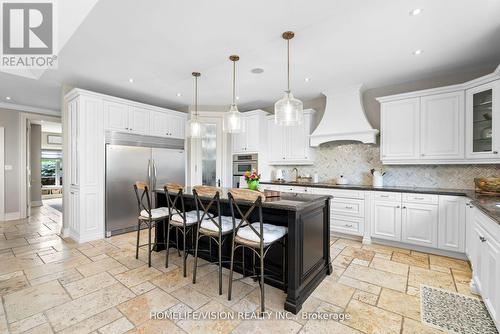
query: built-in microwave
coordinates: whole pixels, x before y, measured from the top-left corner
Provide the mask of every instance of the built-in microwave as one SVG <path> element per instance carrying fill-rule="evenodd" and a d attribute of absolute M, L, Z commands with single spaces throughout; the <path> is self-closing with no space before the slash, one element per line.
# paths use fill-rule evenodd
<path fill-rule="evenodd" d="M 250 171 L 257 170 L 258 166 L 258 155 L 256 154 L 246 154 L 242 155 L 234 155 L 233 158 L 233 176 L 239 176 L 244 175 L 245 172 Z"/>

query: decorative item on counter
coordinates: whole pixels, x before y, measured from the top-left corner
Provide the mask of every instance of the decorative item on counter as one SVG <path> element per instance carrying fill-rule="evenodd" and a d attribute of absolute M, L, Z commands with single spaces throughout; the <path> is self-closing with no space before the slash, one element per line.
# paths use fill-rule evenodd
<path fill-rule="evenodd" d="M 277 181 L 281 182 L 284 181 L 283 172 L 283 170 L 281 169 L 277 169 L 275 173 L 276 182 Z"/>
<path fill-rule="evenodd" d="M 347 185 L 349 182 L 349 180 L 342 175 L 339 175 L 341 176 L 336 179 L 336 184 L 339 185 Z"/>
<path fill-rule="evenodd" d="M 372 179 L 372 183 L 373 187 L 383 187 L 383 176 L 387 173 L 383 171 L 374 170 L 376 169 L 371 169 L 370 171 L 373 177 Z"/>
<path fill-rule="evenodd" d="M 258 190 L 260 178 L 262 176 L 259 174 L 257 174 L 256 170 L 251 171 L 253 172 L 247 171 L 244 175 L 248 185 L 248 188 L 252 190 Z"/>
<path fill-rule="evenodd" d="M 486 195 L 496 196 L 500 196 L 500 178 L 476 178 L 474 179 L 475 187 L 475 192 L 479 194 Z"/>

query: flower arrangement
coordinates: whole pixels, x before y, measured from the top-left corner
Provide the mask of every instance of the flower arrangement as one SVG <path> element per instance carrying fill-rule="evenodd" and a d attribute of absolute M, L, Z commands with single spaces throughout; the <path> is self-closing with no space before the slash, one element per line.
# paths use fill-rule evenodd
<path fill-rule="evenodd" d="M 244 176 L 246 181 L 247 181 L 248 187 L 249 189 L 253 190 L 257 190 L 258 188 L 261 175 L 256 173 L 258 172 L 255 170 L 254 169 L 251 173 L 250 171 L 245 172 Z"/>

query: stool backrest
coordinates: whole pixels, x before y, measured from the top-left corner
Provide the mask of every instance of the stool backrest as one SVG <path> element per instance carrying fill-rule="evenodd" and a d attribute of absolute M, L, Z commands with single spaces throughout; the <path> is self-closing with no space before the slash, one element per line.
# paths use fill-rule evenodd
<path fill-rule="evenodd" d="M 202 220 L 207 219 L 211 220 L 219 230 L 219 233 L 222 233 L 222 220 L 221 216 L 220 195 L 220 189 L 215 187 L 205 186 L 196 186 L 193 188 L 193 192 L 198 219 L 198 224 L 200 224 Z M 215 214 L 209 211 L 212 210 L 217 212 Z"/>
<path fill-rule="evenodd" d="M 174 214 L 179 214 L 183 218 L 185 224 L 186 221 L 186 216 L 184 204 L 183 193 L 183 186 L 173 183 L 168 183 L 164 185 L 164 189 L 166 197 L 169 216 L 170 218 Z M 173 194 L 173 199 L 171 198 Z"/>
<path fill-rule="evenodd" d="M 234 231 L 233 232 L 233 236 L 235 236 L 240 228 L 248 225 L 252 231 L 256 234 L 260 241 L 261 249 L 263 246 L 264 239 L 263 230 L 263 224 L 262 203 L 265 199 L 265 195 L 257 191 L 247 189 L 233 188 L 228 191 L 228 195 L 230 203 L 230 207 L 233 220 Z M 255 209 L 257 212 L 259 227 L 258 231 L 252 224 L 250 218 Z M 245 212 L 241 209 L 241 205 L 250 206 Z M 241 219 L 237 225 L 236 223 L 236 219 Z M 237 214 L 240 218 L 236 218 Z"/>
<path fill-rule="evenodd" d="M 150 201 L 149 191 L 147 183 L 139 181 L 136 181 L 133 186 L 138 205 L 138 213 L 140 217 L 142 211 L 145 210 L 148 214 L 150 218 L 151 216 L 151 199 Z"/>

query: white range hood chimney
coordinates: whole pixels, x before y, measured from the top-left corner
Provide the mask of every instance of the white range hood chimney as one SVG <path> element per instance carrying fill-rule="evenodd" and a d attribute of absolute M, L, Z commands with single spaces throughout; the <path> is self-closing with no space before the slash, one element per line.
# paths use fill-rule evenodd
<path fill-rule="evenodd" d="M 325 92 L 326 100 L 326 108 L 322 119 L 317 127 L 310 137 L 310 145 L 316 147 L 326 142 L 350 140 L 351 141 L 359 141 L 365 143 L 376 143 L 376 135 L 380 132 L 372 128 L 366 117 L 361 100 L 361 90 L 362 84 L 341 89 L 335 89 Z"/>

